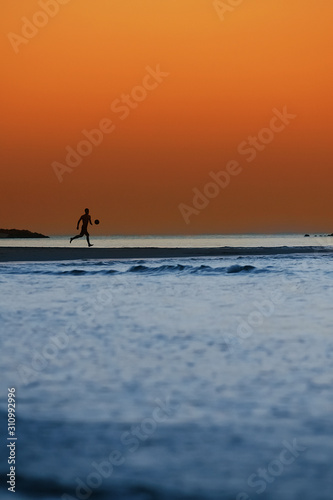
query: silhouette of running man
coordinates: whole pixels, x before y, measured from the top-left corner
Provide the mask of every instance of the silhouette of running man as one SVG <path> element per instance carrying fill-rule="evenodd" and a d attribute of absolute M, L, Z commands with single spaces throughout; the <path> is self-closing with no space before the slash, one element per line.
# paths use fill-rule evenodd
<path fill-rule="evenodd" d="M 89 214 L 89 210 L 87 207 L 85 210 L 85 214 L 82 215 L 78 221 L 77 226 L 77 230 L 79 229 L 79 225 L 82 220 L 82 225 L 80 234 L 75 236 L 75 237 L 70 238 L 70 242 L 71 244 L 73 240 L 86 236 L 87 242 L 89 247 L 93 246 L 94 245 L 90 243 L 88 229 L 88 224 L 89 222 L 92 226 L 91 216 Z"/>

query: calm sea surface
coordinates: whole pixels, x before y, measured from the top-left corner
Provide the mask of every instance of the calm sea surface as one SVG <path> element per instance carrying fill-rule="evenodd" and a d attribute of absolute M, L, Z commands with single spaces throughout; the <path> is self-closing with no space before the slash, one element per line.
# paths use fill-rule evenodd
<path fill-rule="evenodd" d="M 57 262 L 0 264 L 0 343 L 1 369 L 0 414 L 1 425 L 0 470 L 3 478 L 8 472 L 6 440 L 7 414 L 7 387 L 15 387 L 17 396 L 16 494 L 7 493 L 4 480 L 0 498 L 31 499 L 170 500 L 268 500 L 332 500 L 333 419 L 333 338 L 332 334 L 333 272 L 333 254 L 314 254 L 211 258 Z M 212 236 L 181 238 L 162 237 L 142 238 L 92 238 L 96 246 L 270 246 L 331 245 L 330 239 L 280 236 Z M 67 236 L 44 240 L 1 240 L 0 245 L 68 246 Z"/>
<path fill-rule="evenodd" d="M 104 248 L 137 247 L 192 247 L 196 248 L 201 247 L 214 247 L 227 246 L 238 247 L 242 246 L 253 247 L 295 246 L 333 245 L 333 237 L 328 237 L 312 236 L 305 238 L 304 235 L 292 234 L 282 235 L 210 235 L 188 236 L 95 236 L 91 230 L 91 240 L 96 247 Z M 69 238 L 75 234 L 66 236 L 52 236 L 47 239 L 14 239 L 0 238 L 0 246 L 18 246 L 41 247 L 69 247 Z M 82 238 L 72 242 L 71 247 L 87 246 L 86 239 Z"/>

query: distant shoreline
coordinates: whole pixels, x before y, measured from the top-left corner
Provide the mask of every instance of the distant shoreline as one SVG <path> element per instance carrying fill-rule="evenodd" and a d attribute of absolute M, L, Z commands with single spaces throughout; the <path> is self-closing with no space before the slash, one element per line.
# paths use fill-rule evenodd
<path fill-rule="evenodd" d="M 32 232 L 28 230 L 8 229 L 4 229 L 0 228 L 0 239 L 5 239 L 26 238 L 49 238 L 49 236 L 46 236 L 40 233 L 34 232 Z"/>
<path fill-rule="evenodd" d="M 317 247 L 312 246 L 292 247 L 224 247 L 202 248 L 159 248 L 155 247 L 119 248 L 72 248 L 50 247 L 46 248 L 36 247 L 0 247 L 0 262 L 34 262 L 57 261 L 96 260 L 141 259 L 210 257 L 243 256 L 277 255 L 312 254 L 333 254 L 333 248 Z"/>

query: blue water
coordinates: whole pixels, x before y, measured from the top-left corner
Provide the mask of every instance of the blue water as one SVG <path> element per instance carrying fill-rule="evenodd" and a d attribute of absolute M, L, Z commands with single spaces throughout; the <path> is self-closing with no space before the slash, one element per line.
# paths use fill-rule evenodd
<path fill-rule="evenodd" d="M 139 500 L 290 499 L 332 500 L 333 411 L 333 340 L 332 335 L 333 257 L 328 254 L 310 255 L 181 259 L 0 264 L 1 376 L 0 411 L 2 434 L 6 438 L 6 405 L 7 387 L 15 387 L 17 392 L 17 499 L 85 498 Z M 3 438 L 0 449 L 0 470 L 3 478 L 8 471 L 6 446 Z M 1 498 L 12 498 L 2 482 Z"/>

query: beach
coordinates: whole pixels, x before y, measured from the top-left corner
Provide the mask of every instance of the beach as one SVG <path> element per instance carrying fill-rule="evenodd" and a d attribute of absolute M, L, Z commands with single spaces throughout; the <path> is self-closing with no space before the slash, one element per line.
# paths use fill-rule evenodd
<path fill-rule="evenodd" d="M 63 261 L 119 259 L 152 259 L 210 257 L 272 255 L 290 255 L 301 254 L 305 255 L 314 254 L 326 254 L 333 253 L 333 248 L 319 246 L 279 247 L 254 247 L 188 248 L 144 248 L 140 247 L 116 248 L 93 248 L 33 247 L 0 247 L 0 262 L 24 262 Z"/>
<path fill-rule="evenodd" d="M 50 239 L 44 247 L 24 241 L 0 249 L 0 317 L 5 334 L 0 338 L 3 366 L 3 387 L 16 387 L 19 417 L 17 427 L 17 499 L 72 500 L 93 497 L 96 492 L 101 499 L 140 500 L 144 498 L 187 500 L 255 499 L 259 493 L 266 500 L 315 499 L 331 500 L 330 465 L 332 454 L 332 374 L 329 368 L 333 353 L 331 330 L 331 308 L 333 294 L 330 246 L 306 244 L 301 236 L 244 236 L 238 237 L 145 238 L 94 239 L 100 247 L 69 247 L 67 238 Z M 7 473 L 6 448 L 0 449 L 1 474 Z M 0 414 L 1 425 L 5 426 L 7 416 L 3 404 Z"/>

